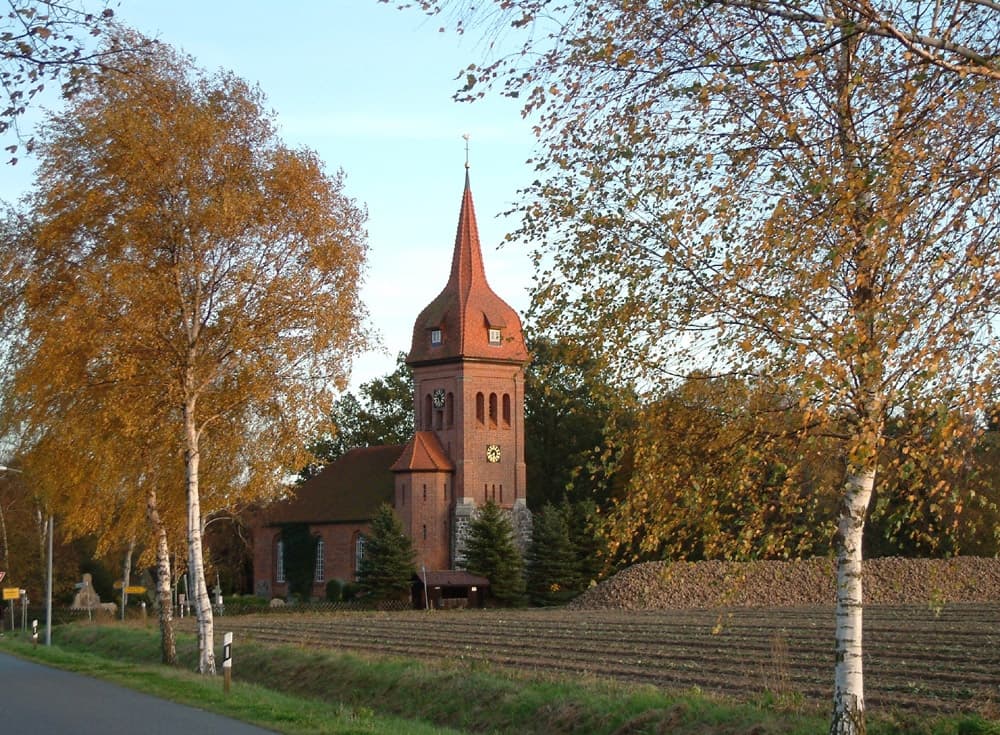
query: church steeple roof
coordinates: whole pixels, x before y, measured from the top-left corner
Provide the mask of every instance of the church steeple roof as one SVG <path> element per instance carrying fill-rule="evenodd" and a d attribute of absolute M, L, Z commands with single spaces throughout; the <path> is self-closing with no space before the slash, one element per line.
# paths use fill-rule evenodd
<path fill-rule="evenodd" d="M 514 309 L 493 292 L 487 281 L 482 256 L 469 178 L 467 169 L 449 279 L 443 290 L 419 315 L 414 325 L 411 349 L 406 361 L 410 365 L 459 359 L 481 359 L 493 361 L 525 363 L 528 359 L 519 317 Z"/>

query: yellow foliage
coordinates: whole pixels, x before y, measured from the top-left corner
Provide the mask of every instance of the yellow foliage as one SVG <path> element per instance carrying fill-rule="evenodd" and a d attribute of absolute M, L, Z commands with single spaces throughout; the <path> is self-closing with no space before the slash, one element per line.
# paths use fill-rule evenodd
<path fill-rule="evenodd" d="M 21 451 L 49 505 L 65 516 L 66 529 L 127 538 L 144 525 L 148 493 L 156 493 L 166 525 L 179 534 L 189 505 L 198 519 L 220 508 L 235 508 L 278 491 L 287 472 L 302 465 L 304 438 L 323 416 L 334 386 L 344 382 L 351 359 L 366 343 L 359 287 L 366 251 L 363 209 L 343 193 L 342 175 L 327 175 L 313 152 L 288 148 L 278 138 L 261 92 L 227 71 L 208 76 L 170 48 L 154 44 L 155 53 L 122 56 L 114 67 L 87 78 L 65 110 L 50 117 L 38 143 L 40 162 L 29 213 L 16 237 L 4 242 L 8 281 L 17 284 L 20 307 L 4 313 L 15 334 L 6 428 L 21 437 Z M 147 40 L 126 34 L 127 45 L 140 48 Z"/>

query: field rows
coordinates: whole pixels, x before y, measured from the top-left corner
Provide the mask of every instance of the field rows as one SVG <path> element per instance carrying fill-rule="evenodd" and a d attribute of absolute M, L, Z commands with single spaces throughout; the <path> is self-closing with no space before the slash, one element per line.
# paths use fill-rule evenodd
<path fill-rule="evenodd" d="M 673 690 L 694 688 L 745 698 L 768 692 L 822 702 L 831 696 L 833 660 L 833 609 L 819 608 L 647 612 L 548 610 L 505 610 L 304 614 L 219 617 L 216 628 L 268 643 L 290 643 L 364 653 L 456 661 L 485 662 L 526 671 L 590 676 L 650 684 Z M 865 610 L 866 694 L 869 707 L 882 709 L 919 707 L 926 711 L 978 711 L 991 714 L 1000 706 L 1000 605 L 952 604 L 937 611 L 924 607 L 876 607 Z"/>

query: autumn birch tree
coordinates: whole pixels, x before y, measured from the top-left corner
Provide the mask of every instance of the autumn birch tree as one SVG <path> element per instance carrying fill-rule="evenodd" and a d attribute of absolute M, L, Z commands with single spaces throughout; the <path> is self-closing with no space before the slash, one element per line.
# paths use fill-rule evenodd
<path fill-rule="evenodd" d="M 611 358 L 621 372 L 654 389 L 695 370 L 764 381 L 799 396 L 802 435 L 840 439 L 846 463 L 840 494 L 834 705 L 830 733 L 863 733 L 861 538 L 889 418 L 901 404 L 975 415 L 993 389 L 997 352 L 994 330 L 1000 270 L 998 203 L 1000 14 L 993 3 L 963 1 L 882 3 L 716 0 L 712 2 L 597 0 L 580 4 L 526 0 L 503 0 L 457 15 L 464 31 L 482 22 L 507 49 L 520 30 L 525 45 L 487 65 L 469 67 L 461 97 L 475 97 L 491 85 L 523 101 L 539 132 L 538 180 L 528 189 L 519 239 L 539 243 L 537 301 L 543 325 L 555 333 L 575 335 Z M 954 436 L 944 435 L 935 450 L 941 463 L 949 461 Z M 431 12 L 463 3 L 421 2 Z"/>
<path fill-rule="evenodd" d="M 330 176 L 312 151 L 289 148 L 279 140 L 261 92 L 230 73 L 205 74 L 190 59 L 161 44 L 156 53 L 117 58 L 116 68 L 89 76 L 63 112 L 49 118 L 38 136 L 40 163 L 34 192 L 28 200 L 28 247 L 16 251 L 23 297 L 15 352 L 16 374 L 8 394 L 20 421 L 27 455 L 37 437 L 71 435 L 51 430 L 78 396 L 89 396 L 96 412 L 82 424 L 85 431 L 142 435 L 162 443 L 163 451 L 151 452 L 134 472 L 137 503 L 162 523 L 179 492 L 186 515 L 188 564 L 199 631 L 200 672 L 214 673 L 213 616 L 204 573 L 202 534 L 207 513 L 277 491 L 288 470 L 304 464 L 303 439 L 317 430 L 328 412 L 331 390 L 344 383 L 351 359 L 366 343 L 358 292 L 365 254 L 364 211 L 344 193 L 342 175 Z M 124 32 L 113 41 L 127 47 L 147 46 L 148 40 Z M 157 478 L 172 477 L 179 467 L 184 477 L 168 489 Z M 38 472 L 59 472 L 39 465 Z"/>

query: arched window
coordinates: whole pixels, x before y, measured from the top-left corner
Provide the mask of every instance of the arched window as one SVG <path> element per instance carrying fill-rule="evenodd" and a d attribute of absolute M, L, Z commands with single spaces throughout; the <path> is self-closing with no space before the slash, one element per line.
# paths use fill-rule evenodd
<path fill-rule="evenodd" d="M 425 523 L 422 528 L 422 534 L 423 540 L 427 540 L 427 527 Z"/>
<path fill-rule="evenodd" d="M 495 428 L 497 424 L 498 410 L 498 405 L 497 394 L 491 392 L 489 399 L 489 422 L 490 426 Z"/>
<path fill-rule="evenodd" d="M 503 487 L 502 483 L 499 487 L 499 500 L 500 504 L 503 504 L 504 500 L 503 495 Z"/>
<path fill-rule="evenodd" d="M 359 572 L 362 559 L 363 559 L 365 550 L 365 538 L 363 534 L 359 533 L 355 534 L 354 549 L 354 566 L 355 574 Z"/>
<path fill-rule="evenodd" d="M 485 420 L 485 407 L 484 394 L 480 392 L 476 394 L 476 418 L 479 424 L 484 424 Z"/>
<path fill-rule="evenodd" d="M 278 583 L 285 583 L 284 545 L 283 540 L 278 539 L 275 546 L 275 581 Z"/>
<path fill-rule="evenodd" d="M 432 398 L 430 394 L 426 394 L 423 402 L 424 404 L 422 422 L 425 430 L 430 430 L 432 427 L 432 418 L 433 414 L 432 407 Z"/>
<path fill-rule="evenodd" d="M 450 430 L 454 425 L 454 397 L 453 393 L 449 392 L 446 398 L 445 416 L 446 420 L 446 425 Z"/>
<path fill-rule="evenodd" d="M 427 499 L 427 485 L 423 483 L 423 500 L 426 501 Z"/>
<path fill-rule="evenodd" d="M 318 538 L 316 545 L 316 554 L 314 572 L 314 582 L 319 583 L 325 582 L 325 544 L 323 538 Z"/>
<path fill-rule="evenodd" d="M 509 394 L 504 394 L 502 400 L 502 415 L 503 423 L 506 428 L 509 428 L 511 424 L 511 400 Z"/>

